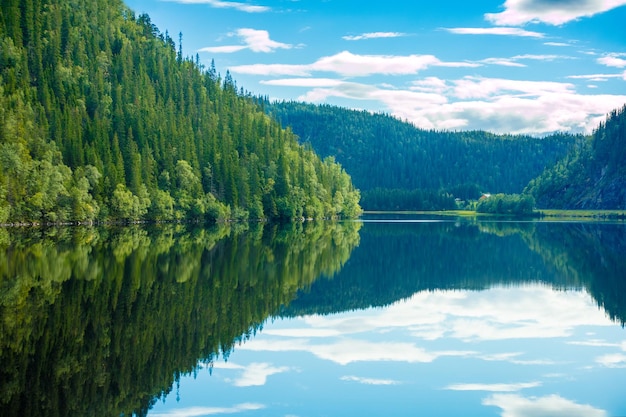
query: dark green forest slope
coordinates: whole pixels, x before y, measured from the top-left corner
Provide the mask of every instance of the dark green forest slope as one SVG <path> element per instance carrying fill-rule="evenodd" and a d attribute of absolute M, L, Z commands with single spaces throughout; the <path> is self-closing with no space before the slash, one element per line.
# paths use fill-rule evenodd
<path fill-rule="evenodd" d="M 363 195 L 362 206 L 367 209 L 388 209 L 392 208 L 413 209 L 448 208 L 446 205 L 454 204 L 454 197 L 465 199 L 478 199 L 481 192 L 502 193 L 520 193 L 531 179 L 535 178 L 546 168 L 561 159 L 576 142 L 584 139 L 579 136 L 555 135 L 544 138 L 525 136 L 497 135 L 482 131 L 455 132 L 424 130 L 387 115 L 346 109 L 328 105 L 315 105 L 296 102 L 265 103 L 266 111 L 276 117 L 285 126 L 291 127 L 303 143 L 308 143 L 322 156 L 334 156 L 350 174 Z M 395 207 L 383 206 L 395 198 L 400 206 Z M 421 198 L 424 207 L 407 206 L 407 204 L 418 204 Z"/>
<path fill-rule="evenodd" d="M 570 209 L 626 209 L 626 105 L 620 109 L 615 110 L 609 114 L 605 122 L 600 124 L 591 137 L 576 147 L 563 159 L 554 166 L 548 169 L 537 178 L 531 181 L 525 191 L 533 195 L 539 208 Z"/>
<path fill-rule="evenodd" d="M 177 46 L 168 33 L 160 33 L 147 15 L 137 16 L 119 0 L 0 0 L 0 222 L 42 222 L 159 219 L 275 218 L 353 216 L 359 213 L 359 195 L 346 172 L 331 158 L 322 161 L 310 149 L 299 145 L 294 135 L 267 116 L 227 73 L 223 79 L 212 66 L 205 69 L 197 59 L 183 57 L 181 41 Z"/>

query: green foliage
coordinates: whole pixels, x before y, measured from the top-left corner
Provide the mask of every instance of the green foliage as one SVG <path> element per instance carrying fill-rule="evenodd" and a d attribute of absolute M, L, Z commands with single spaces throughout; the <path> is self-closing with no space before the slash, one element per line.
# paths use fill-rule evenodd
<path fill-rule="evenodd" d="M 359 212 L 357 194 L 348 175 L 334 162 L 322 161 L 315 153 L 297 143 L 295 135 L 267 116 L 248 94 L 238 88 L 228 72 L 223 80 L 212 65 L 208 70 L 184 56 L 167 33 L 162 35 L 147 15 L 137 16 L 119 0 L 0 0 L 3 12 L 0 21 L 0 192 L 0 217 L 8 221 L 67 221 L 167 219 L 221 219 L 232 215 L 238 218 L 295 218 L 311 212 L 317 217 L 352 216 Z M 337 189 L 344 195 L 345 205 L 332 203 Z"/>
<path fill-rule="evenodd" d="M 480 213 L 502 214 L 504 215 L 525 216 L 532 215 L 534 210 L 535 202 L 534 198 L 530 195 L 526 194 L 522 195 L 507 195 L 502 193 L 481 198 L 477 204 L 476 211 Z"/>
<path fill-rule="evenodd" d="M 626 155 L 626 105 L 620 109 L 612 111 L 608 116 L 606 122 L 600 124 L 591 137 L 580 140 L 577 144 L 566 156 L 553 166 L 547 169 L 536 178 L 530 181 L 524 192 L 534 196 L 539 208 L 564 209 L 626 209 Z"/>
<path fill-rule="evenodd" d="M 450 210 L 456 208 L 455 198 L 453 194 L 443 191 L 393 189 L 376 188 L 364 192 L 362 202 L 363 206 L 377 210 L 397 211 L 400 210 L 415 210 L 419 211 L 424 210 Z"/>
<path fill-rule="evenodd" d="M 317 105 L 295 102 L 265 102 L 262 103 L 267 112 L 279 119 L 284 126 L 288 126 L 298 135 L 301 142 L 309 145 L 323 157 L 334 156 L 350 174 L 354 183 L 362 192 L 364 209 L 373 210 L 400 209 L 444 209 L 451 206 L 447 194 L 462 200 L 478 199 L 482 192 L 520 193 L 529 181 L 566 154 L 578 137 L 567 135 L 555 135 L 544 138 L 524 136 L 496 135 L 481 131 L 458 132 L 425 130 L 387 115 L 346 109 L 328 105 Z"/>

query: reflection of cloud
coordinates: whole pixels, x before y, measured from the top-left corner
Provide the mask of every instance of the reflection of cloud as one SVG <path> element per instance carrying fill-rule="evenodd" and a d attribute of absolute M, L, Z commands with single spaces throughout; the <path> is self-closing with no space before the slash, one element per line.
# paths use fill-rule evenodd
<path fill-rule="evenodd" d="M 333 343 L 321 344 L 313 344 L 304 339 L 292 340 L 263 340 L 253 339 L 240 348 L 255 351 L 303 351 L 308 352 L 320 358 L 344 365 L 355 362 L 376 362 L 383 361 L 417 363 L 428 363 L 444 356 L 468 356 L 475 353 L 466 351 L 435 351 L 431 352 L 410 343 L 396 342 L 372 342 L 353 339 L 344 339 L 338 340 Z"/>
<path fill-rule="evenodd" d="M 535 397 L 527 398 L 514 394 L 495 394 L 483 400 L 483 405 L 498 407 L 502 409 L 502 417 L 533 417 L 537 416 L 548 417 L 606 417 L 607 413 L 603 410 L 598 409 L 588 405 L 581 405 L 556 395 L 552 395 L 544 397 Z"/>
<path fill-rule="evenodd" d="M 233 381 L 233 385 L 239 387 L 258 386 L 265 385 L 268 376 L 289 371 L 292 368 L 286 367 L 275 367 L 268 363 L 252 363 L 246 366 L 225 362 L 214 364 L 213 369 L 242 370 L 241 376 Z"/>
<path fill-rule="evenodd" d="M 611 368 L 626 368 L 626 355 L 619 353 L 613 354 L 608 354 L 601 356 L 596 359 L 596 362 L 606 367 Z"/>
<path fill-rule="evenodd" d="M 251 5 L 246 3 L 229 1 L 215 0 L 164 0 L 168 1 L 185 4 L 205 4 L 215 8 L 229 9 L 233 9 L 245 12 L 252 13 L 268 12 L 270 8 L 265 6 L 261 6 Z"/>
<path fill-rule="evenodd" d="M 228 414 L 241 413 L 239 412 L 258 410 L 265 408 L 265 406 L 261 404 L 249 403 L 244 403 L 230 407 L 192 407 L 173 410 L 163 413 L 149 414 L 153 417 L 198 417 L 211 415 Z"/>
<path fill-rule="evenodd" d="M 555 292 L 550 288 L 538 286 L 520 288 L 496 288 L 482 292 L 460 291 L 437 291 L 416 293 L 409 299 L 395 303 L 382 309 L 353 311 L 330 316 L 316 315 L 301 317 L 292 321 L 291 328 L 265 329 L 263 338 L 255 338 L 245 343 L 240 349 L 255 351 L 286 352 L 307 352 L 319 358 L 343 365 L 359 362 L 382 362 L 429 363 L 446 356 L 471 357 L 488 361 L 503 361 L 517 365 L 555 365 L 554 359 L 529 357 L 523 352 L 483 353 L 461 349 L 445 351 L 421 346 L 419 340 L 431 341 L 446 339 L 472 343 L 491 341 L 551 338 L 564 338 L 572 335 L 578 326 L 609 326 L 613 325 L 597 307 L 588 294 L 581 292 Z M 384 336 L 374 340 L 361 340 L 360 334 L 367 335 L 376 334 Z M 401 334 L 401 340 L 394 340 L 395 334 Z M 407 336 L 414 339 L 406 341 Z"/>
<path fill-rule="evenodd" d="M 452 384 L 444 388 L 448 390 L 465 391 L 479 391 L 502 392 L 515 392 L 524 389 L 537 387 L 542 385 L 540 382 L 530 382 L 528 383 L 513 383 L 508 384 L 504 383 L 488 384 L 475 383 L 457 384 Z"/>
<path fill-rule="evenodd" d="M 396 385 L 401 383 L 395 380 L 383 379 L 378 379 L 368 378 L 353 376 L 344 376 L 339 379 L 346 381 L 351 381 L 356 382 L 367 385 Z"/>
<path fill-rule="evenodd" d="M 509 353 L 503 353 L 487 355 L 482 355 L 478 357 L 481 359 L 487 361 L 505 361 L 509 362 L 513 364 L 524 365 L 553 365 L 556 363 L 552 360 L 540 359 L 531 360 L 517 359 L 523 353 L 515 352 Z"/>

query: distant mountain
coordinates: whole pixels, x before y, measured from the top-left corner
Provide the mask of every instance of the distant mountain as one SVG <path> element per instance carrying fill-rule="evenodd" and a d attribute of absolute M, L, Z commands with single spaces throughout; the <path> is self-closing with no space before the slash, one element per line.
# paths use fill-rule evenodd
<path fill-rule="evenodd" d="M 520 193 L 529 181 L 562 158 L 583 137 L 562 134 L 541 138 L 526 136 L 497 135 L 482 131 L 459 132 L 424 130 L 385 114 L 375 114 L 327 105 L 316 105 L 297 102 L 265 102 L 265 110 L 280 121 L 284 127 L 290 127 L 302 143 L 308 144 L 323 157 L 332 155 L 345 168 L 363 195 L 362 206 L 367 209 L 384 208 L 371 206 L 403 193 L 405 201 L 423 198 L 433 200 L 432 192 L 463 199 L 479 199 L 481 192 L 502 193 Z M 395 208 L 410 208 L 405 205 Z M 385 197 L 378 200 L 375 196 Z M 442 201 L 433 205 L 446 203 Z"/>
<path fill-rule="evenodd" d="M 359 213 L 359 195 L 345 171 L 331 159 L 323 161 L 309 149 L 299 145 L 294 135 L 269 118 L 227 73 L 223 79 L 213 67 L 205 68 L 195 59 L 183 57 L 181 41 L 177 45 L 167 32 L 163 35 L 145 14 L 137 16 L 119 0 L 0 0 L 0 222 L 55 222 L 106 220 L 262 218 L 353 216 Z"/>
<path fill-rule="evenodd" d="M 530 182 L 525 191 L 533 195 L 539 208 L 570 209 L 626 209 L 626 105 L 620 109 L 611 112 L 604 123 L 600 124 L 591 137 L 577 146 L 564 158 Z"/>

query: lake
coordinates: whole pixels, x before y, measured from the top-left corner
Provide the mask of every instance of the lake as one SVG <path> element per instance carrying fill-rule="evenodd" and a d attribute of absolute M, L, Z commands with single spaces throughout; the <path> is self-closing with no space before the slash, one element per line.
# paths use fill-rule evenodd
<path fill-rule="evenodd" d="M 429 216 L 369 216 L 356 221 L 280 225 L 258 224 L 213 226 L 168 225 L 97 228 L 31 229 L 0 229 L 0 416 L 99 416 L 144 415 L 156 417 L 231 415 L 260 416 L 540 416 L 626 416 L 626 330 L 626 222 L 501 221 Z"/>

